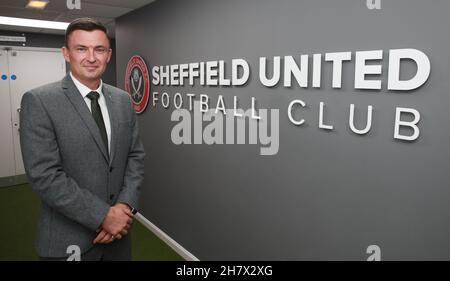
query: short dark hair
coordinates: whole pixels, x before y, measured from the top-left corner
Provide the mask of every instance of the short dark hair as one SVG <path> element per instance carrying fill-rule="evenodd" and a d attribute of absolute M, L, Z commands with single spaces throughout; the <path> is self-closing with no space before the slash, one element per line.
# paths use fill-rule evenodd
<path fill-rule="evenodd" d="M 76 30 L 81 30 L 88 31 L 99 30 L 103 31 L 106 35 L 108 39 L 108 43 L 109 42 L 109 38 L 107 34 L 107 29 L 101 22 L 97 20 L 92 18 L 85 17 L 83 18 L 79 18 L 72 21 L 69 25 L 66 30 L 65 37 L 65 45 L 68 49 L 68 43 L 70 34 Z"/>

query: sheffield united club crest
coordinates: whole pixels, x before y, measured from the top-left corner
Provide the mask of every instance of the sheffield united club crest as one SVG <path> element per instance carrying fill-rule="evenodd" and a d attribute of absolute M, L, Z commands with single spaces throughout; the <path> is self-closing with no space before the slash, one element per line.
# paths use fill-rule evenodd
<path fill-rule="evenodd" d="M 135 55 L 129 61 L 127 65 L 125 79 L 125 89 L 130 95 L 132 99 L 134 108 L 137 114 L 142 113 L 145 109 L 147 105 L 149 98 L 150 86 L 148 69 L 142 57 Z"/>

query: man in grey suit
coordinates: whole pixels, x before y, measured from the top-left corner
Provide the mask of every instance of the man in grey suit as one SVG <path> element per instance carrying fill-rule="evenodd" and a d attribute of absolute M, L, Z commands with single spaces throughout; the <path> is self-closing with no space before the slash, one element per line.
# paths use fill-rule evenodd
<path fill-rule="evenodd" d="M 144 150 L 139 135 L 137 122 L 131 99 L 126 92 L 102 82 L 101 78 L 111 57 L 111 50 L 105 27 L 95 19 L 84 18 L 73 21 L 67 28 L 65 45 L 62 49 L 63 54 L 70 67 L 70 73 L 60 81 L 34 89 L 24 94 L 21 105 L 21 145 L 25 169 L 32 186 L 42 200 L 37 232 L 36 247 L 41 260 L 66 260 L 74 248 L 80 250 L 82 260 L 131 260 L 131 240 L 128 234 L 138 202 L 140 187 L 143 181 L 144 167 Z"/>

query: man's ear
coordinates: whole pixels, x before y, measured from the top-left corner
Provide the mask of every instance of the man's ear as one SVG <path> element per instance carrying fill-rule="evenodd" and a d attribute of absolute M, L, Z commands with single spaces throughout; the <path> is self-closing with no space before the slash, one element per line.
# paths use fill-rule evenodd
<path fill-rule="evenodd" d="M 61 50 L 64 58 L 65 58 L 66 62 L 69 63 L 70 63 L 69 51 L 66 46 L 63 46 Z"/>
<path fill-rule="evenodd" d="M 110 47 L 108 50 L 108 55 L 107 62 L 108 64 L 110 60 L 112 55 L 112 50 Z"/>

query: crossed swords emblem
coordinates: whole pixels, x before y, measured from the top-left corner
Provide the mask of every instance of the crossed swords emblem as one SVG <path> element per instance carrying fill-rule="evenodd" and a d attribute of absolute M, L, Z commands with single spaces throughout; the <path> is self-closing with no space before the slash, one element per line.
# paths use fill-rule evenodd
<path fill-rule="evenodd" d="M 140 93 L 140 89 L 142 85 L 142 76 L 139 75 L 139 72 L 137 68 L 136 67 L 133 71 L 133 75 L 130 76 L 131 83 L 132 87 L 132 96 L 135 101 L 139 101 L 142 97 L 142 94 Z M 138 87 L 136 89 L 135 83 L 138 83 Z"/>

